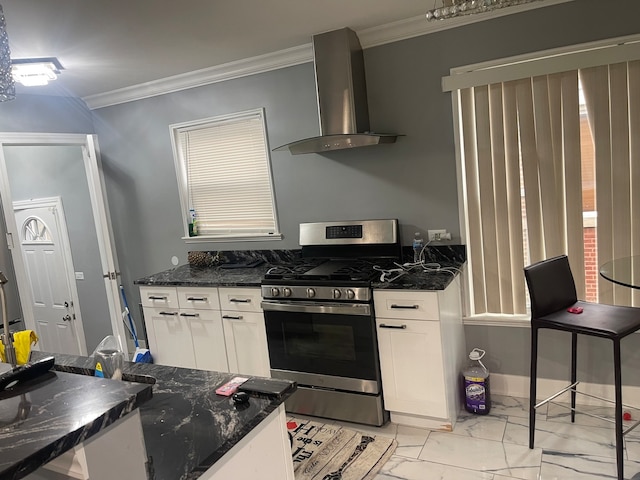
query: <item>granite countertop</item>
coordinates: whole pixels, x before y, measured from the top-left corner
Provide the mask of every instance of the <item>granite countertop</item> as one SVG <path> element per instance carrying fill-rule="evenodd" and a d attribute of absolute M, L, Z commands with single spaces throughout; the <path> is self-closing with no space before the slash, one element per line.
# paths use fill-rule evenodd
<path fill-rule="evenodd" d="M 265 274 L 268 270 L 282 261 L 283 256 L 280 251 L 278 256 L 261 254 L 266 263 L 253 268 L 242 268 L 226 269 L 219 266 L 206 266 L 202 267 L 186 264 L 135 280 L 135 285 L 156 286 L 235 287 L 260 287 Z M 391 282 L 374 281 L 372 285 L 374 289 L 440 290 L 444 290 L 464 266 L 464 256 L 453 249 L 448 249 L 444 254 L 440 251 L 431 252 L 430 256 L 426 259 L 428 268 L 415 268 L 409 273 Z M 405 263 L 410 260 L 405 258 Z"/>
<path fill-rule="evenodd" d="M 460 272 L 463 266 L 460 264 L 440 264 L 440 268 L 430 268 L 425 270 L 418 268 L 411 271 L 390 282 L 385 282 L 375 281 L 371 284 L 373 289 L 396 290 L 406 290 L 425 291 L 444 290 Z"/>
<path fill-rule="evenodd" d="M 145 443 L 151 466 L 151 480 L 195 480 L 257 426 L 296 390 L 296 382 L 289 382 L 290 387 L 279 397 L 252 396 L 248 405 L 236 406 L 230 397 L 217 396 L 214 392 L 215 388 L 229 381 L 235 374 L 181 368 L 150 364 L 125 362 L 122 377 L 126 380 L 152 383 L 153 397 L 140 407 L 140 411 Z M 93 374 L 94 363 L 91 358 L 56 354 L 55 370 Z M 128 384 L 111 380 L 104 380 L 113 383 Z M 43 354 L 35 351 L 34 358 Z"/>
<path fill-rule="evenodd" d="M 63 453 L 86 440 L 134 410 L 152 397 L 152 389 L 150 385 L 117 381 L 61 372 L 50 371 L 44 375 L 0 392 L 0 479 L 17 479 L 22 478 Z"/>
<path fill-rule="evenodd" d="M 272 265 L 266 264 L 251 268 L 224 269 L 218 266 L 204 267 L 197 267 L 186 264 L 155 274 L 135 280 L 133 284 L 152 286 L 184 286 L 207 287 L 227 286 L 236 287 L 259 287 L 265 274 Z"/>

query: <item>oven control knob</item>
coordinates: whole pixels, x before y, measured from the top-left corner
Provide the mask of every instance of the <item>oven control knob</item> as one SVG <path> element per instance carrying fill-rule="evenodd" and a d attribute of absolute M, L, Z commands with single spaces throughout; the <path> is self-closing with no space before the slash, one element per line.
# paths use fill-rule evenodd
<path fill-rule="evenodd" d="M 283 288 L 283 295 L 286 297 L 290 297 L 292 293 L 291 289 L 287 287 Z"/>
<path fill-rule="evenodd" d="M 272 287 L 271 290 L 271 295 L 275 297 L 280 295 L 280 290 L 278 288 L 274 287 Z"/>
<path fill-rule="evenodd" d="M 355 292 L 351 289 L 347 289 L 346 292 L 347 297 L 349 300 L 353 300 L 355 297 Z"/>
<path fill-rule="evenodd" d="M 311 288 L 308 288 L 307 291 L 307 297 L 311 298 L 315 297 L 316 293 L 315 289 Z"/>
<path fill-rule="evenodd" d="M 339 299 L 341 296 L 341 291 L 338 289 L 334 289 L 333 292 L 333 298 L 335 299 Z"/>

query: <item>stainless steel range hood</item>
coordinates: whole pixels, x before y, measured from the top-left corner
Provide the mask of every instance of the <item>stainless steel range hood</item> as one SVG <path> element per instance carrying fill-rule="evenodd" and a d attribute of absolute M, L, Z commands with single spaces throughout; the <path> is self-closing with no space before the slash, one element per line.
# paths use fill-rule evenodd
<path fill-rule="evenodd" d="M 315 153 L 395 142 L 398 134 L 382 134 L 369 132 L 369 122 L 363 53 L 356 33 L 349 27 L 313 36 L 314 59 L 318 104 L 320 120 L 320 136 L 297 141 L 274 149 L 276 151 L 288 150 L 293 154 Z"/>

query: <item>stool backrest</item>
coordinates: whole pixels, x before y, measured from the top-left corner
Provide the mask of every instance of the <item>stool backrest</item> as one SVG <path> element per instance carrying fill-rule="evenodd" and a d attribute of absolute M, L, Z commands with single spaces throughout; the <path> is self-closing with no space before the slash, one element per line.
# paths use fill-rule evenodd
<path fill-rule="evenodd" d="M 567 256 L 563 255 L 538 262 L 524 268 L 525 276 L 530 294 L 532 318 L 539 318 L 573 305 L 577 300 L 577 294 L 574 280 L 572 275 Z"/>

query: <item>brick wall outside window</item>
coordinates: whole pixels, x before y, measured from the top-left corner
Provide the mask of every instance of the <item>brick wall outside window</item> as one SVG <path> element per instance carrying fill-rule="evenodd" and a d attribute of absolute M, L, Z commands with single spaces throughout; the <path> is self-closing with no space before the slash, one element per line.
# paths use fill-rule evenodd
<path fill-rule="evenodd" d="M 584 250 L 585 272 L 585 301 L 598 302 L 598 271 L 597 250 L 596 227 L 585 227 L 583 231 L 584 233 Z"/>

